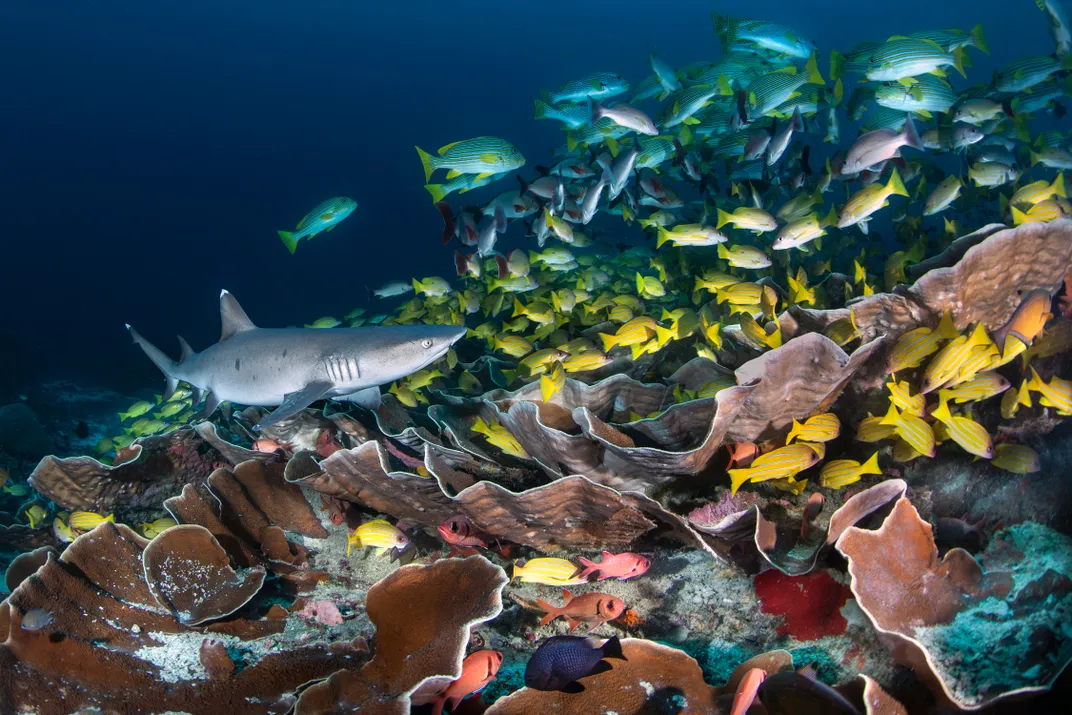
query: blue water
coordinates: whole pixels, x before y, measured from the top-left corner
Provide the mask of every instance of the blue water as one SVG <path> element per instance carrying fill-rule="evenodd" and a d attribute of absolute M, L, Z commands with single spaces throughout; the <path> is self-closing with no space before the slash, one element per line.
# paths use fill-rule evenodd
<path fill-rule="evenodd" d="M 198 350 L 218 338 L 217 299 L 221 286 L 235 293 L 257 323 L 280 326 L 345 312 L 364 300 L 366 285 L 434 273 L 452 278 L 450 251 L 439 246 L 440 220 L 427 195 L 414 143 L 426 149 L 481 134 L 500 135 L 517 145 L 531 165 L 545 163 L 562 136 L 555 122 L 532 122 L 532 100 L 540 90 L 595 70 L 620 72 L 635 83 L 648 74 L 647 49 L 653 47 L 674 66 L 719 56 L 710 11 L 780 20 L 818 42 L 825 74 L 829 50 L 900 32 L 984 24 L 993 55 L 973 54 L 972 79 L 985 82 L 994 67 L 1018 56 L 1052 49 L 1044 18 L 1031 0 L 902 0 L 871 5 L 854 0 L 815 2 L 670 2 L 548 0 L 538 3 L 479 1 L 385 3 L 313 0 L 5 0 L 0 10 L 0 72 L 6 97 L 0 115 L 0 204 L 3 208 L 3 269 L 0 273 L 0 402 L 46 376 L 75 376 L 127 389 L 159 382 L 154 368 L 129 341 L 122 324 L 128 321 L 169 349 L 172 333 L 182 333 Z M 289 255 L 277 238 L 321 200 L 347 194 L 361 204 L 352 218 Z M 511 178 L 471 196 L 482 200 L 516 186 Z M 615 231 L 638 231 L 612 220 Z M 516 226 L 507 240 L 523 241 Z"/>

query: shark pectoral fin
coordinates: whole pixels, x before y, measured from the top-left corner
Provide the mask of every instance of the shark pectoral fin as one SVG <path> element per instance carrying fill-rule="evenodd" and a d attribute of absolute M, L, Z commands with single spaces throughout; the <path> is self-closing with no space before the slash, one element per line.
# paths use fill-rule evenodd
<path fill-rule="evenodd" d="M 203 407 L 198 412 L 198 417 L 206 419 L 214 413 L 220 404 L 220 400 L 215 394 L 208 390 L 205 394 L 204 403 Z"/>
<path fill-rule="evenodd" d="M 324 381 L 317 381 L 309 384 L 301 390 L 286 394 L 282 404 L 258 423 L 253 429 L 259 430 L 296 415 L 314 402 L 325 397 L 335 387 L 332 383 Z"/>
<path fill-rule="evenodd" d="M 382 403 L 380 388 L 377 386 L 372 386 L 344 396 L 340 399 L 353 403 L 370 410 L 376 410 Z"/>

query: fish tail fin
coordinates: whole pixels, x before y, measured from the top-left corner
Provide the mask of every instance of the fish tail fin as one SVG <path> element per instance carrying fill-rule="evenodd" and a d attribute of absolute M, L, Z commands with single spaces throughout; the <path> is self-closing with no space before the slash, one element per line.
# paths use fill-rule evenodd
<path fill-rule="evenodd" d="M 412 282 L 415 293 L 419 293 L 424 290 L 424 287 L 420 281 L 414 278 Z"/>
<path fill-rule="evenodd" d="M 732 221 L 732 215 L 722 209 L 717 209 L 717 222 L 716 229 L 721 229 L 723 226 Z"/>
<path fill-rule="evenodd" d="M 599 565 L 583 557 L 578 557 L 578 561 L 584 566 L 583 570 L 574 577 L 578 580 L 586 581 L 590 575 L 599 570 Z"/>
<path fill-rule="evenodd" d="M 608 352 L 615 346 L 617 341 L 615 335 L 608 334 L 604 333 L 599 333 L 599 337 L 601 338 L 603 344 L 603 348 L 604 352 Z"/>
<path fill-rule="evenodd" d="M 670 233 L 664 226 L 656 224 L 657 233 L 656 244 L 656 248 L 660 248 L 670 239 Z"/>
<path fill-rule="evenodd" d="M 534 118 L 536 120 L 549 118 L 554 108 L 542 98 L 534 100 Z"/>
<path fill-rule="evenodd" d="M 298 240 L 294 239 L 292 232 L 284 231 L 278 231 L 279 236 L 289 252 L 293 255 L 296 251 Z"/>
<path fill-rule="evenodd" d="M 953 418 L 948 406 L 949 395 L 948 390 L 943 389 L 939 391 L 939 405 L 932 411 L 931 416 L 940 422 L 947 423 Z"/>
<path fill-rule="evenodd" d="M 719 259 L 726 260 L 730 258 L 730 252 L 725 247 L 723 243 L 719 243 L 716 247 L 717 256 Z"/>
<path fill-rule="evenodd" d="M 787 435 L 786 440 L 786 444 L 792 443 L 793 439 L 799 436 L 801 430 L 803 426 L 797 419 L 793 419 L 792 427 Z"/>
<path fill-rule="evenodd" d="M 966 74 L 964 69 L 966 50 L 964 47 L 958 47 L 953 51 L 954 63 L 954 67 L 963 78 L 966 78 Z"/>
<path fill-rule="evenodd" d="M 124 421 L 130 417 L 129 413 L 125 413 L 121 412 L 117 413 L 119 418 L 121 422 Z"/>
<path fill-rule="evenodd" d="M 135 344 L 139 345 L 152 362 L 165 374 L 166 382 L 166 394 L 170 395 L 174 393 L 178 386 L 178 379 L 173 375 L 174 369 L 177 365 L 164 353 L 144 338 L 128 324 L 126 326 L 132 337 Z"/>
<path fill-rule="evenodd" d="M 951 314 L 948 310 L 943 316 L 936 331 L 936 332 L 940 338 L 950 340 L 958 337 L 959 333 L 956 328 L 952 318 Z"/>
<path fill-rule="evenodd" d="M 747 482 L 751 475 L 750 469 L 732 469 L 728 470 L 731 481 L 731 494 L 735 494 L 744 483 Z"/>
<path fill-rule="evenodd" d="M 981 23 L 974 26 L 970 32 L 974 45 L 978 49 L 986 54 L 990 53 L 989 47 L 985 39 L 983 27 Z M 1037 0 L 1041 7 L 1043 3 L 1039 0 Z"/>
<path fill-rule="evenodd" d="M 435 169 L 433 162 L 433 157 L 419 147 L 415 146 L 415 148 L 420 158 L 425 174 L 425 182 L 429 181 L 431 176 Z"/>
<path fill-rule="evenodd" d="M 613 658 L 623 660 L 628 660 L 624 655 L 620 641 L 619 636 L 614 635 L 603 644 L 602 648 L 603 658 Z"/>
<path fill-rule="evenodd" d="M 577 147 L 578 143 L 573 132 L 567 132 L 567 149 L 570 153 Z"/>
<path fill-rule="evenodd" d="M 860 472 L 862 474 L 881 474 L 882 472 L 878 460 L 878 451 L 876 451 L 869 459 L 865 461 L 861 467 Z"/>
<path fill-rule="evenodd" d="M 1063 173 L 1059 173 L 1052 185 L 1052 188 L 1055 194 L 1063 198 L 1067 198 L 1067 192 Z"/>
<path fill-rule="evenodd" d="M 537 599 L 535 604 L 545 611 L 545 615 L 541 618 L 540 625 L 545 626 L 556 618 L 561 614 L 560 609 L 542 599 Z"/>
<path fill-rule="evenodd" d="M 923 150 L 923 146 L 910 113 L 906 119 L 905 126 L 903 132 L 903 137 L 904 145 L 917 150 Z"/>
<path fill-rule="evenodd" d="M 1030 151 L 1030 163 L 1032 167 L 1040 163 L 1041 159 L 1040 155 L 1032 149 Z"/>
<path fill-rule="evenodd" d="M 817 62 L 817 53 L 813 52 L 810 56 L 805 66 L 805 71 L 808 76 L 808 82 L 812 84 L 825 85 L 826 83 L 819 70 Z"/>
<path fill-rule="evenodd" d="M 1026 222 L 1027 218 L 1026 214 L 1014 206 L 1011 206 L 1011 214 L 1014 226 L 1018 226 Z"/>
<path fill-rule="evenodd" d="M 515 560 L 512 566 L 511 583 L 515 579 L 520 578 L 524 573 L 524 564 L 519 564 L 519 561 Z"/>
<path fill-rule="evenodd" d="M 426 184 L 425 188 L 431 195 L 434 203 L 438 203 L 442 201 L 447 194 L 442 184 Z"/>
<path fill-rule="evenodd" d="M 115 523 L 114 514 L 109 514 L 108 516 L 103 519 L 102 518 L 102 523 L 106 522 Z"/>
<path fill-rule="evenodd" d="M 830 74 L 832 80 L 836 81 L 842 77 L 844 73 L 844 63 L 845 57 L 836 50 L 831 52 L 830 61 Z"/>
<path fill-rule="evenodd" d="M 895 167 L 892 171 L 891 177 L 887 186 L 891 194 L 893 194 L 908 197 L 909 195 L 901 178 L 896 168 Z"/>

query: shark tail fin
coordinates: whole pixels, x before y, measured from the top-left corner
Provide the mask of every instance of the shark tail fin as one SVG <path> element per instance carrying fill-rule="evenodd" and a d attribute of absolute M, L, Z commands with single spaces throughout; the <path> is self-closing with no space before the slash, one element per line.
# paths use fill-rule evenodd
<path fill-rule="evenodd" d="M 144 338 L 134 329 L 130 325 L 126 325 L 133 338 L 135 344 L 139 345 L 152 362 L 164 373 L 167 383 L 165 394 L 165 398 L 173 395 L 178 385 L 178 378 L 173 375 L 176 364 L 164 353 Z"/>

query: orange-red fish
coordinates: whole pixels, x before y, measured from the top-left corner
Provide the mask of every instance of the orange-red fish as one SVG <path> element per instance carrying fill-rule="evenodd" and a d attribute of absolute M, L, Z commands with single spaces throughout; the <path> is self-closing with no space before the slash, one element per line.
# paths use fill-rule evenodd
<path fill-rule="evenodd" d="M 752 668 L 745 675 L 739 683 L 734 699 L 730 715 L 745 715 L 753 704 L 760 686 L 768 674 L 762 668 Z"/>
<path fill-rule="evenodd" d="M 587 580 L 588 576 L 598 572 L 597 580 L 603 580 L 613 578 L 620 580 L 625 580 L 639 576 L 646 572 L 650 567 L 651 563 L 650 559 L 635 553 L 627 552 L 615 555 L 603 550 L 601 562 L 593 562 L 578 556 L 578 560 L 585 568 L 576 578 Z"/>
<path fill-rule="evenodd" d="M 461 676 L 450 684 L 446 690 L 438 696 L 434 702 L 433 715 L 441 715 L 445 705 L 449 703 L 453 712 L 464 698 L 480 691 L 496 678 L 497 672 L 502 664 L 503 656 L 501 652 L 490 650 L 479 650 L 469 655 L 463 660 Z"/>
<path fill-rule="evenodd" d="M 809 524 L 818 516 L 822 509 L 825 502 L 824 496 L 818 492 L 814 492 L 807 500 L 804 507 L 802 515 L 801 534 L 801 538 L 806 538 Z"/>
<path fill-rule="evenodd" d="M 1007 323 L 995 333 L 993 339 L 1000 351 L 1004 352 L 1006 339 L 1009 335 L 1015 337 L 1028 346 L 1040 335 L 1046 322 L 1053 317 L 1050 311 L 1051 303 L 1051 297 L 1048 291 L 1041 289 L 1036 289 L 1025 294 L 1021 303 Z"/>
<path fill-rule="evenodd" d="M 745 442 L 736 442 L 728 446 L 730 453 L 730 461 L 726 469 L 732 468 L 735 466 L 739 468 L 747 468 L 751 464 L 753 459 L 759 454 L 759 447 L 753 442 L 747 441 Z"/>
<path fill-rule="evenodd" d="M 625 603 L 620 599 L 605 593 L 593 592 L 574 596 L 569 590 L 563 589 L 564 604 L 559 608 L 541 599 L 536 600 L 537 605 L 546 612 L 539 625 L 546 625 L 560 616 L 567 618 L 571 632 L 581 622 L 590 623 L 592 628 L 620 617 L 625 611 Z"/>
<path fill-rule="evenodd" d="M 438 533 L 446 543 L 454 546 L 487 548 L 487 535 L 482 532 L 464 515 L 459 515 L 447 519 L 437 527 Z"/>

